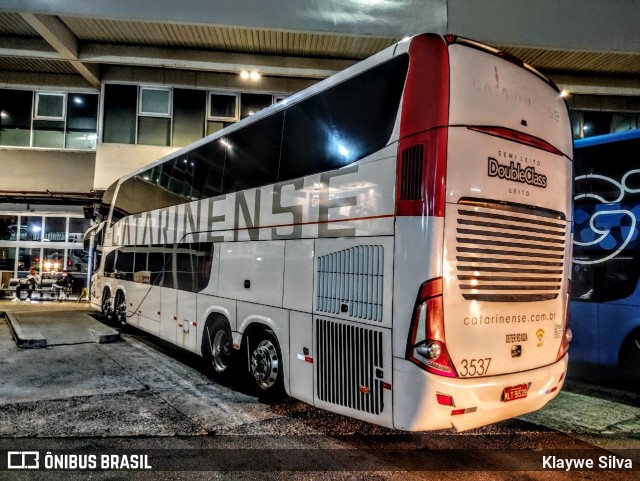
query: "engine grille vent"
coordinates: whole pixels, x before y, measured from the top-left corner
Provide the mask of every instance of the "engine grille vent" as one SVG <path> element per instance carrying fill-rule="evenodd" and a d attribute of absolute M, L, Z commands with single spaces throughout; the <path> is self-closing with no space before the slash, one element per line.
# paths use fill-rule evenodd
<path fill-rule="evenodd" d="M 366 245 L 353 247 L 318 257 L 317 262 L 317 273 L 316 306 L 317 311 L 336 314 L 343 313 L 356 318 L 382 322 L 383 312 L 383 288 L 384 248 L 380 245 Z"/>
<path fill-rule="evenodd" d="M 480 203 L 476 205 L 457 205 L 456 246 L 457 276 L 463 297 L 468 300 L 503 302 L 523 302 L 555 299 L 560 293 L 565 252 L 566 225 L 560 213 L 555 217 L 539 214 L 538 210 L 499 204 Z"/>
<path fill-rule="evenodd" d="M 402 151 L 401 162 L 401 173 L 400 200 L 421 200 L 422 196 L 422 183 L 423 161 L 424 147 L 421 143 L 407 148 Z"/>
<path fill-rule="evenodd" d="M 378 415 L 383 411 L 383 354 L 382 332 L 328 320 L 318 319 L 316 325 L 317 348 L 316 353 L 317 375 L 317 395 L 320 400 L 356 410 Z"/>

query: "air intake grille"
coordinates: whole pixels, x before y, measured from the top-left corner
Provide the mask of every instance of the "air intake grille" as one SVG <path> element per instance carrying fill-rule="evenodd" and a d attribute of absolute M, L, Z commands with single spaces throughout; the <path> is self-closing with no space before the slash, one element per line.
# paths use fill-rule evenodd
<path fill-rule="evenodd" d="M 317 311 L 336 314 L 344 313 L 357 318 L 382 322 L 383 289 L 384 249 L 379 245 L 364 246 L 353 247 L 318 257 L 317 262 L 317 282 L 316 307 Z"/>
<path fill-rule="evenodd" d="M 422 180 L 423 158 L 424 146 L 421 144 L 403 149 L 401 160 L 402 161 L 401 170 L 402 176 L 400 190 L 400 200 L 421 200 L 422 196 L 421 185 L 422 187 Z"/>
<path fill-rule="evenodd" d="M 316 323 L 317 355 L 317 393 L 320 400 L 353 409 L 377 415 L 383 411 L 383 357 L 382 332 L 328 320 L 318 319 Z"/>
<path fill-rule="evenodd" d="M 550 211 L 479 202 L 457 205 L 456 246 L 457 276 L 463 297 L 468 300 L 503 302 L 522 302 L 548 300 L 558 297 L 561 288 L 565 246 L 566 225 L 563 214 L 550 215 Z"/>

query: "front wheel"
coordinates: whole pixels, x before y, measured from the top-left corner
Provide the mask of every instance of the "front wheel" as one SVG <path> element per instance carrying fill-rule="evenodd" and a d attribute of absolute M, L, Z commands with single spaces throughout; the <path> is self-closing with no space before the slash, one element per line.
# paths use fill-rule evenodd
<path fill-rule="evenodd" d="M 254 335 L 250 342 L 250 373 L 261 398 L 270 401 L 275 401 L 282 397 L 284 392 L 283 381 L 283 361 L 281 352 L 276 338 L 272 331 L 268 330 L 264 330 Z"/>
<path fill-rule="evenodd" d="M 213 377 L 218 381 L 228 381 L 232 375 L 235 362 L 233 348 L 233 340 L 230 327 L 226 319 L 221 318 L 217 318 L 212 321 L 208 321 L 206 325 L 201 347 L 203 356 L 208 362 L 212 369 Z"/>
<path fill-rule="evenodd" d="M 108 319 L 111 315 L 111 297 L 109 289 L 104 289 L 101 300 L 100 315 L 104 318 Z"/>
<path fill-rule="evenodd" d="M 126 299 L 124 293 L 118 291 L 115 297 L 115 301 L 113 307 L 112 320 L 121 327 L 125 327 L 127 323 L 126 320 L 126 310 L 127 312 L 126 303 Z"/>

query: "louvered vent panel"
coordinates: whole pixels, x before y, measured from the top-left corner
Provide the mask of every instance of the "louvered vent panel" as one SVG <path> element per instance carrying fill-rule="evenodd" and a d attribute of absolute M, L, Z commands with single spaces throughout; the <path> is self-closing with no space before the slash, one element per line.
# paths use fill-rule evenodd
<path fill-rule="evenodd" d="M 378 377 L 384 368 L 383 363 L 382 333 L 371 329 L 322 319 L 318 319 L 316 323 L 317 394 L 320 400 L 353 409 L 377 415 L 384 410 L 382 376 Z"/>
<path fill-rule="evenodd" d="M 420 200 L 422 197 L 422 173 L 424 146 L 421 144 L 409 147 L 403 150 L 401 158 L 402 163 L 401 167 L 402 179 L 401 177 L 400 200 Z"/>
<path fill-rule="evenodd" d="M 565 250 L 565 233 L 566 225 L 560 213 L 556 216 L 539 214 L 539 210 L 495 204 L 495 209 L 491 204 L 484 202 L 478 205 L 461 205 L 457 206 L 456 246 L 457 275 L 460 289 L 464 298 L 470 300 L 501 302 L 524 302 L 554 299 L 560 294 Z"/>
<path fill-rule="evenodd" d="M 383 314 L 383 288 L 384 248 L 379 245 L 366 245 L 353 247 L 318 257 L 317 262 L 317 280 L 316 309 L 321 312 L 337 314 L 344 313 L 352 317 L 381 322 Z"/>

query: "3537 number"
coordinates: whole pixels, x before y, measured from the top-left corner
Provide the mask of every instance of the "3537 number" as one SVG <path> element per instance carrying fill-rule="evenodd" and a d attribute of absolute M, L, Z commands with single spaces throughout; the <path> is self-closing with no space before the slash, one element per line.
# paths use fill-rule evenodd
<path fill-rule="evenodd" d="M 480 376 L 488 374 L 489 366 L 492 358 L 482 358 L 478 359 L 462 359 L 461 364 L 462 369 L 458 372 L 461 377 L 469 377 Z"/>

